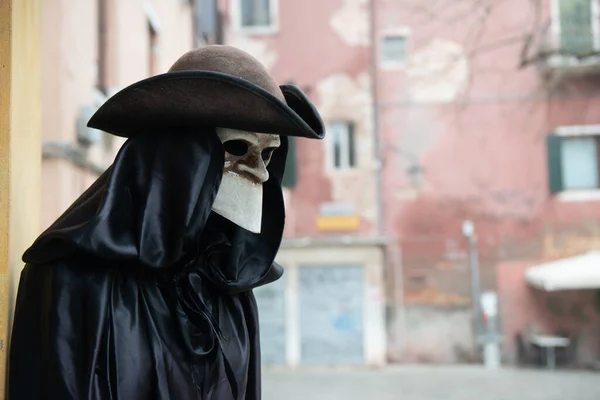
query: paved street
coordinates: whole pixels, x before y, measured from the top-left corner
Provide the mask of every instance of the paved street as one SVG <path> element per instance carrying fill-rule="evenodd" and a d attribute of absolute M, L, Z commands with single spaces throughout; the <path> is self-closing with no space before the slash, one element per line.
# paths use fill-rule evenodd
<path fill-rule="evenodd" d="M 554 371 L 512 370 L 487 371 L 477 367 L 466 366 L 448 367 L 397 367 L 376 371 L 296 371 L 292 372 L 272 371 L 265 371 L 263 379 L 263 400 L 369 400 L 374 399 L 383 400 L 600 400 L 600 373 Z"/>

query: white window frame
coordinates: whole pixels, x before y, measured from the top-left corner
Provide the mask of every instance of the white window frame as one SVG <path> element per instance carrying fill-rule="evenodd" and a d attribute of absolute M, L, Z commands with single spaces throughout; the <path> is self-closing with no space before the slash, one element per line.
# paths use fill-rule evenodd
<path fill-rule="evenodd" d="M 568 202 L 577 202 L 600 201 L 600 188 L 596 188 L 592 189 L 568 189 L 557 194 L 557 198 L 561 201 Z M 600 137 L 600 125 L 570 125 L 566 126 L 560 126 L 555 129 L 553 133 L 557 136 L 566 137 L 582 137 L 593 136 Z"/>
<path fill-rule="evenodd" d="M 408 27 L 397 27 L 399 28 L 383 30 L 379 35 L 377 46 L 378 48 L 378 63 L 381 68 L 386 70 L 393 69 L 405 69 L 408 56 L 408 45 L 411 34 L 411 29 Z M 401 61 L 383 60 L 383 43 L 384 39 L 390 37 L 401 37 L 405 39 L 406 48 L 405 59 Z"/>
<path fill-rule="evenodd" d="M 560 48 L 561 38 L 560 11 L 560 7 L 559 0 L 550 0 L 551 17 L 550 26 L 553 44 L 558 49 Z M 592 29 L 594 44 L 594 50 L 600 50 L 600 0 L 591 0 L 591 7 Z"/>
<path fill-rule="evenodd" d="M 333 125 L 339 124 L 343 124 L 345 128 L 345 132 L 341 135 L 340 142 L 340 166 L 335 166 L 335 155 L 334 153 L 335 149 L 333 140 L 334 136 L 333 134 L 326 135 L 326 157 L 329 170 L 334 171 L 347 171 L 356 169 L 358 165 L 356 133 L 355 130 L 356 125 L 352 120 L 342 119 L 335 120 L 331 120 L 327 125 L 327 129 L 331 130 Z M 350 165 L 350 156 L 349 137 L 352 130 L 351 126 L 354 126 L 354 165 Z"/>
<path fill-rule="evenodd" d="M 567 125 L 565 126 L 558 126 L 555 130 L 555 135 L 560 136 L 600 136 L 600 125 Z"/>
<path fill-rule="evenodd" d="M 279 32 L 279 0 L 269 0 L 269 4 L 270 24 L 263 26 L 242 26 L 242 13 L 241 0 L 230 0 L 230 16 L 232 19 L 234 31 L 250 34 L 267 35 L 272 35 Z"/>

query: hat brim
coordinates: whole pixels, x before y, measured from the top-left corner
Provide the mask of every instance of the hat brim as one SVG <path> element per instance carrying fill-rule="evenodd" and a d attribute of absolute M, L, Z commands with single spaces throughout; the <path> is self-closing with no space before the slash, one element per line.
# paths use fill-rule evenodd
<path fill-rule="evenodd" d="M 142 80 L 123 89 L 110 98 L 97 110 L 88 123 L 89 127 L 97 129 L 122 137 L 130 137 L 143 132 L 162 130 L 166 128 L 219 127 L 265 133 L 320 139 L 324 137 L 324 126 L 318 111 L 301 90 L 292 85 L 284 85 L 280 86 L 285 98 L 285 103 L 255 84 L 240 78 L 218 72 L 206 71 L 178 71 L 163 74 Z"/>

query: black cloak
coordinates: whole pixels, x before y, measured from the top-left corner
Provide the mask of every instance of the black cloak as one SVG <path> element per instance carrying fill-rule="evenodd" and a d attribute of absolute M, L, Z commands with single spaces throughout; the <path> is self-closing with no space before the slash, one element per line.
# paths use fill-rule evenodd
<path fill-rule="evenodd" d="M 287 138 L 281 135 L 281 147 L 275 151 L 268 167 L 270 178 L 264 185 L 262 232 L 254 235 L 211 211 L 222 175 L 225 151 L 213 128 L 194 132 L 182 130 L 134 136 L 124 144 L 111 167 L 26 251 L 17 300 L 9 359 L 9 395 L 11 400 L 71 399 L 170 400 L 256 400 L 261 399 L 259 335 L 256 303 L 251 289 L 278 279 L 283 269 L 273 262 L 283 235 L 284 211 L 281 184 L 287 150 Z"/>

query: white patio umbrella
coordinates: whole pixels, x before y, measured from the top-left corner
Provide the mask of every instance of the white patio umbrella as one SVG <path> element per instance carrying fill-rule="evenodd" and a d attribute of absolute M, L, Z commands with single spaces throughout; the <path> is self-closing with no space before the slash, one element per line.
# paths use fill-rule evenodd
<path fill-rule="evenodd" d="M 572 290 L 583 289 L 595 289 L 600 288 L 600 251 L 591 251 L 578 256 L 566 258 L 551 262 L 540 264 L 529 268 L 525 273 L 525 278 L 528 283 L 533 286 L 546 291 Z"/>

